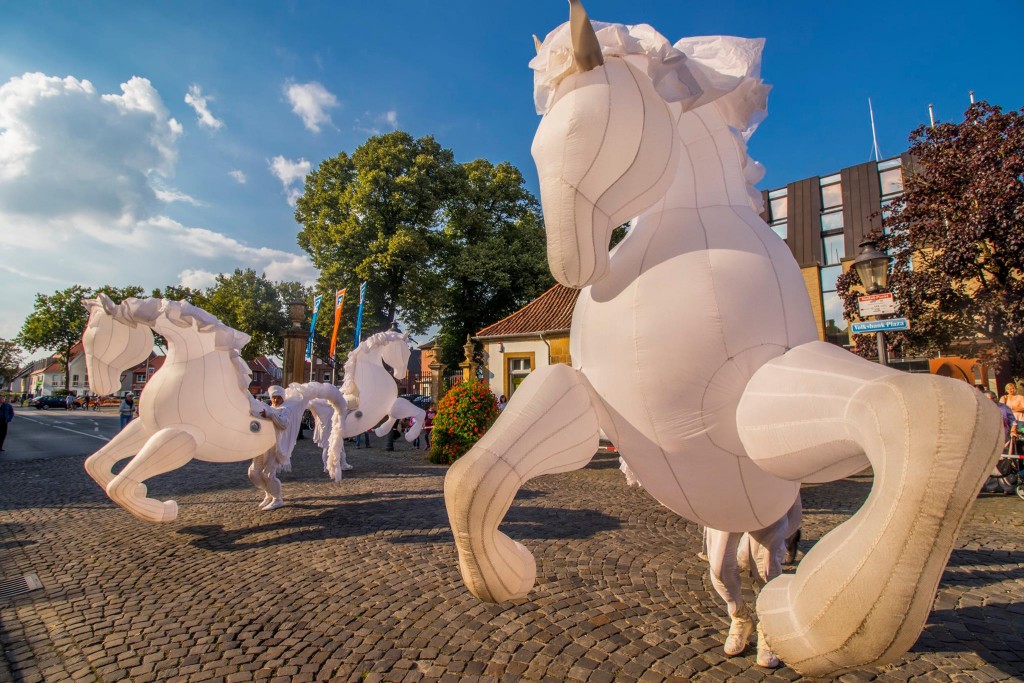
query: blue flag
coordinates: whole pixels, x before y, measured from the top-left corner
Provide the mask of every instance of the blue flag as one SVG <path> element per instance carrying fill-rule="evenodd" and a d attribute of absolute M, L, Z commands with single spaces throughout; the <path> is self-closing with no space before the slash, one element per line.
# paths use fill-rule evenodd
<path fill-rule="evenodd" d="M 359 294 L 359 305 L 357 315 L 355 330 L 355 339 L 353 348 L 357 348 L 360 342 L 365 298 L 367 283 L 365 281 L 360 285 Z"/>
<path fill-rule="evenodd" d="M 305 360 L 312 361 L 314 331 L 318 315 L 322 300 L 322 295 L 318 295 L 314 297 L 312 317 L 306 351 Z"/>

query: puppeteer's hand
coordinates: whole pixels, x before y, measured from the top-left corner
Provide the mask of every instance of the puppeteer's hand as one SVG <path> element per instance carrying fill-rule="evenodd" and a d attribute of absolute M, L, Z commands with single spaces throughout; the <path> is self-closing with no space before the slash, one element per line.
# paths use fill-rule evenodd
<path fill-rule="evenodd" d="M 261 417 L 265 418 L 267 417 L 267 413 L 265 409 L 262 409 L 260 414 L 261 416 Z"/>

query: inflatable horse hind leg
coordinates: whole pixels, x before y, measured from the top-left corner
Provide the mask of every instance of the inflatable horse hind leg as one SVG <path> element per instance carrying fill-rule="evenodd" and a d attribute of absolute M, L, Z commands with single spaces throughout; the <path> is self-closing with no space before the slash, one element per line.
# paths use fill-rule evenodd
<path fill-rule="evenodd" d="M 868 500 L 852 518 L 823 537 L 804 557 L 795 574 L 780 576 L 769 583 L 759 596 L 756 609 L 770 647 L 786 664 L 807 675 L 823 675 L 869 664 L 883 664 L 898 658 L 914 644 L 924 626 L 942 574 L 960 528 L 1002 444 L 998 414 L 977 390 L 965 383 L 941 377 L 902 373 L 864 360 L 828 343 L 815 342 L 798 347 L 763 366 L 750 380 L 736 414 L 741 438 L 751 458 L 762 468 L 782 478 L 808 482 L 833 480 L 863 469 L 865 453 L 875 475 Z"/>

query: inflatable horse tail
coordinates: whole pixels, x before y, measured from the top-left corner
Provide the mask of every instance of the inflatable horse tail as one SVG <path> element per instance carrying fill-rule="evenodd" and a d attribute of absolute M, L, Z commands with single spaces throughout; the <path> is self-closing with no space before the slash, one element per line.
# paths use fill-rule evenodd
<path fill-rule="evenodd" d="M 304 384 L 291 384 L 288 389 L 300 395 L 303 400 L 303 412 L 308 406 L 316 421 L 313 438 L 315 444 L 324 449 L 323 454 L 324 469 L 335 482 L 339 482 L 346 465 L 343 438 L 343 424 L 348 411 L 346 400 L 337 386 L 326 383 L 311 382 Z"/>

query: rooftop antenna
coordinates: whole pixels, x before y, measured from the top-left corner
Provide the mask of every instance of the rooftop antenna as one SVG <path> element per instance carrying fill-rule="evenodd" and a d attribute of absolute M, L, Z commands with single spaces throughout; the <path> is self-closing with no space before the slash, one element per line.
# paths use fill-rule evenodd
<path fill-rule="evenodd" d="M 876 162 L 880 161 L 880 157 L 881 157 L 877 140 L 876 128 L 875 123 L 872 104 L 870 97 L 868 99 L 873 143 L 873 150 Z"/>
<path fill-rule="evenodd" d="M 928 107 L 930 122 L 930 127 L 933 128 L 935 127 L 935 121 L 933 109 L 933 104 L 929 102 Z"/>
<path fill-rule="evenodd" d="M 970 90 L 969 93 L 970 101 L 972 105 L 975 104 L 975 95 L 973 90 Z"/>

